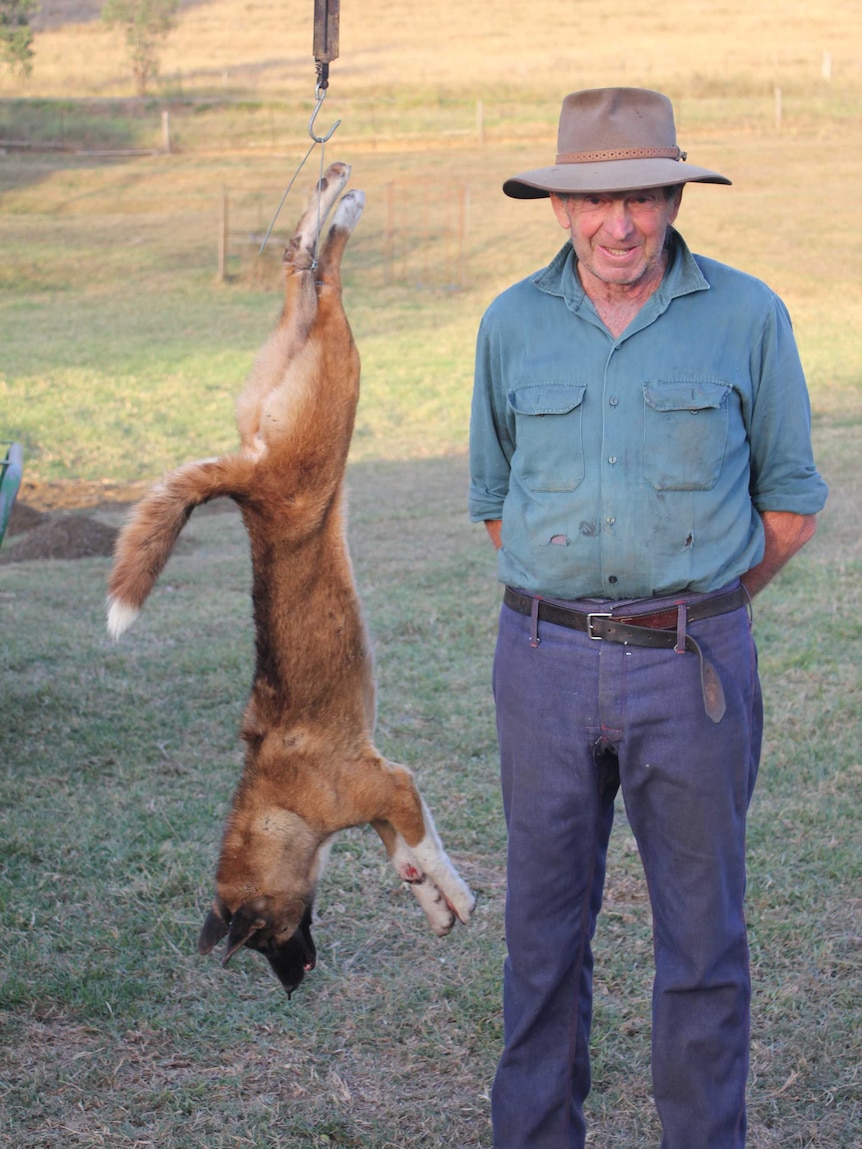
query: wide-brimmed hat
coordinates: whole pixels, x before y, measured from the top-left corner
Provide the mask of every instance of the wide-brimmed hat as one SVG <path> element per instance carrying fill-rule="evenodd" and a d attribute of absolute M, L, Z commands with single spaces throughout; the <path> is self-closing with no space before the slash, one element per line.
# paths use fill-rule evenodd
<path fill-rule="evenodd" d="M 730 180 L 715 172 L 686 163 L 686 154 L 677 147 L 672 104 L 664 94 L 640 88 L 605 88 L 574 92 L 565 97 L 560 114 L 556 163 L 552 166 L 528 171 L 506 181 L 502 187 L 506 195 L 520 199 L 546 198 L 549 194 L 616 192 L 694 182 L 730 184 Z"/>

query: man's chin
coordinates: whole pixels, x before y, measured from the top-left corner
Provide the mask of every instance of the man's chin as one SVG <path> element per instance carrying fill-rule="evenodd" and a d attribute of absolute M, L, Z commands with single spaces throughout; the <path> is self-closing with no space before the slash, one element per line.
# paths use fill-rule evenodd
<path fill-rule="evenodd" d="M 647 270 L 646 264 L 641 256 L 616 260 L 610 259 L 603 259 L 596 262 L 596 272 L 605 282 L 627 284 L 638 282 L 643 277 Z"/>

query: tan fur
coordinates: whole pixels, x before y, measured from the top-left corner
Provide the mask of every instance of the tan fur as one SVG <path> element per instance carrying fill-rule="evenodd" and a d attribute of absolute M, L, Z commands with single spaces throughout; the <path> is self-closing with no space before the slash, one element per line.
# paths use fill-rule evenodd
<path fill-rule="evenodd" d="M 436 934 L 446 934 L 457 919 L 467 922 L 475 900 L 443 852 L 432 821 L 407 768 L 384 760 L 373 745 L 374 689 L 370 653 L 345 542 L 343 479 L 358 397 L 359 359 L 341 302 L 340 259 L 364 203 L 363 193 L 346 193 L 338 206 L 317 267 L 314 263 L 318 218 L 325 218 L 349 177 L 347 164 L 330 166 L 285 253 L 286 301 L 280 323 L 260 353 L 236 406 L 241 445 L 236 454 L 179 467 L 141 501 L 120 536 L 109 584 L 109 628 L 116 638 L 130 624 L 151 590 L 193 508 L 217 496 L 230 496 L 240 507 L 251 542 L 256 648 L 255 678 L 241 729 L 246 748 L 245 766 L 225 828 L 216 879 L 216 897 L 198 945 L 206 953 L 226 934 L 225 962 L 242 943 L 264 952 L 289 994 L 315 962 L 310 910 L 329 842 L 336 831 L 367 822 L 375 827 L 401 877 L 410 883 Z"/>

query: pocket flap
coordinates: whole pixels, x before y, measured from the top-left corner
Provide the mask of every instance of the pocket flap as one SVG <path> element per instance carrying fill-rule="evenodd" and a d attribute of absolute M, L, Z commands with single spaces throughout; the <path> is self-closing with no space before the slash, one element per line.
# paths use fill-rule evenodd
<path fill-rule="evenodd" d="M 730 384 L 711 381 L 687 381 L 685 382 L 665 382 L 645 383 L 643 388 L 646 404 L 657 411 L 694 411 L 720 408 L 730 389 Z"/>
<path fill-rule="evenodd" d="M 565 414 L 577 408 L 582 403 L 587 384 L 540 384 L 516 389 L 509 392 L 507 398 L 509 406 L 516 414 L 528 415 Z"/>

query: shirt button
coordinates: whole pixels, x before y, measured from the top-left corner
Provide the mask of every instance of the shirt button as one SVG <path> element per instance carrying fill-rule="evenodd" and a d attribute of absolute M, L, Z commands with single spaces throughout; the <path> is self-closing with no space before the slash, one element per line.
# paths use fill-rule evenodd
<path fill-rule="evenodd" d="M 612 584 L 616 584 L 618 580 L 616 576 L 612 575 L 608 577 L 608 582 Z"/>
<path fill-rule="evenodd" d="M 615 517 L 613 516 L 609 516 L 605 519 L 608 525 L 613 525 L 615 522 Z"/>
<path fill-rule="evenodd" d="M 617 406 L 619 403 L 619 398 L 617 397 L 611 397 L 609 400 L 610 405 L 613 406 Z"/>
<path fill-rule="evenodd" d="M 613 465 L 617 463 L 617 456 L 613 455 L 612 455 L 608 457 L 608 460 L 609 464 Z"/>

